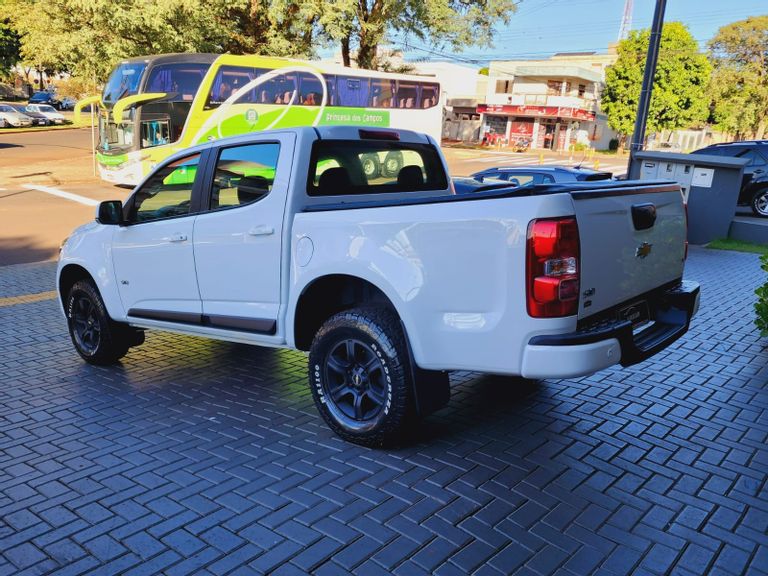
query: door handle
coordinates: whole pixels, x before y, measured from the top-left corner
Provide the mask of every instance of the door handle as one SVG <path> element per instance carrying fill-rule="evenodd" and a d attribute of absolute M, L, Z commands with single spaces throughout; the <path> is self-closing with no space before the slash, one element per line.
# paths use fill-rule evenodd
<path fill-rule="evenodd" d="M 266 225 L 259 225 L 251 228 L 247 233 L 252 236 L 257 236 L 270 235 L 274 233 L 274 228 Z"/>
<path fill-rule="evenodd" d="M 169 237 L 163 238 L 165 241 L 173 243 L 182 242 L 187 240 L 187 236 L 183 234 L 177 233 L 175 234 L 174 234 Z"/>

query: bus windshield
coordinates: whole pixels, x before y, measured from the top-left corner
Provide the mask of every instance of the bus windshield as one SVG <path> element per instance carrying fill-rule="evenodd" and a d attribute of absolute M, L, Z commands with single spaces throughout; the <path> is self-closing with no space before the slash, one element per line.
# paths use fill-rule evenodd
<path fill-rule="evenodd" d="M 138 93 L 141 77 L 146 67 L 146 63 L 142 62 L 126 63 L 118 65 L 109 78 L 104 88 L 102 99 L 103 104 L 112 104 L 124 97 Z"/>

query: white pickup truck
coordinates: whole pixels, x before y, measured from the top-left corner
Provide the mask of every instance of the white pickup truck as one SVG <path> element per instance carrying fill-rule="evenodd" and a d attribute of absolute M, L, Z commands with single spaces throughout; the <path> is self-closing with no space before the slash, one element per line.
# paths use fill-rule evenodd
<path fill-rule="evenodd" d="M 144 329 L 157 329 L 242 343 L 309 351 L 309 383 L 317 407 L 331 428 L 345 439 L 370 446 L 395 442 L 409 423 L 443 405 L 449 397 L 447 370 L 465 370 L 539 378 L 561 378 L 585 375 L 619 363 L 626 366 L 644 360 L 684 334 L 699 305 L 699 285 L 682 279 L 686 251 L 686 216 L 679 186 L 669 182 L 609 182 L 500 188 L 455 195 L 439 147 L 430 137 L 408 131 L 328 127 L 287 129 L 215 141 L 177 154 L 151 173 L 124 203 L 113 201 L 100 204 L 96 221 L 78 228 L 61 247 L 57 288 L 75 348 L 86 361 L 97 364 L 114 363 L 144 340 Z"/>

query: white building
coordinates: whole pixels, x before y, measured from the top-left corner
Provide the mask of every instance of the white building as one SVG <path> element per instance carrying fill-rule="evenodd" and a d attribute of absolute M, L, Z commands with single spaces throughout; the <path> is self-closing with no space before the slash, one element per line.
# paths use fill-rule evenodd
<path fill-rule="evenodd" d="M 599 100 L 604 83 L 606 67 L 614 63 L 617 57 L 613 50 L 607 54 L 585 53 L 564 53 L 545 60 L 494 61 L 490 63 L 485 103 L 478 104 L 476 111 L 482 115 L 483 134 L 489 132 L 502 135 L 507 142 L 528 141 L 533 149 L 565 150 L 572 144 L 580 143 L 598 149 L 606 149 L 615 134 L 607 125 L 606 117 L 600 113 Z"/>

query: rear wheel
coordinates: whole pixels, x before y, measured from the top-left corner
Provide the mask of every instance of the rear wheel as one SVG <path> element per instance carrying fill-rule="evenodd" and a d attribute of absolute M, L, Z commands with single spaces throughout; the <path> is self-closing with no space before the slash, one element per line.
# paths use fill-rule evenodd
<path fill-rule="evenodd" d="M 324 323 L 312 342 L 309 359 L 309 380 L 315 404 L 330 428 L 343 439 L 367 446 L 384 446 L 400 440 L 415 416 L 412 380 L 413 376 L 407 344 L 398 317 L 386 308 L 369 307 L 353 309 L 336 314 Z"/>
<path fill-rule="evenodd" d="M 752 199 L 751 204 L 752 209 L 755 214 L 764 217 L 768 217 L 768 188 L 757 191 Z"/>
<path fill-rule="evenodd" d="M 140 343 L 141 337 L 127 326 L 113 321 L 109 317 L 100 294 L 91 280 L 84 279 L 76 282 L 70 290 L 67 298 L 66 307 L 69 331 L 73 343 L 79 355 L 87 362 L 99 365 L 105 365 L 115 363 L 126 354 L 130 346 Z"/>

